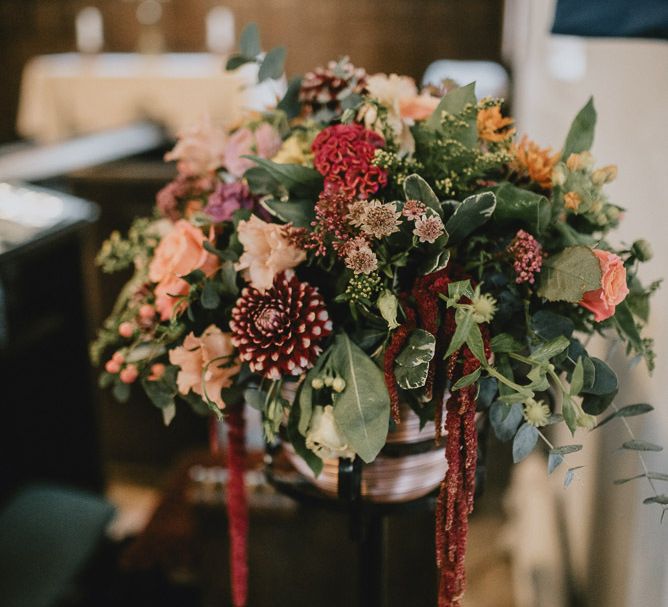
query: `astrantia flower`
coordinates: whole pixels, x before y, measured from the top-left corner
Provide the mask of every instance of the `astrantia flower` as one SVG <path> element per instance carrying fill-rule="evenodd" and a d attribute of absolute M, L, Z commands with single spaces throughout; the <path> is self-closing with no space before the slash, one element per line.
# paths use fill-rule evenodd
<path fill-rule="evenodd" d="M 440 236 L 444 234 L 445 229 L 441 219 L 437 214 L 433 214 L 430 216 L 424 216 L 416 220 L 413 234 L 418 237 L 419 241 L 431 243 L 435 242 Z"/>
<path fill-rule="evenodd" d="M 378 268 L 378 261 L 376 256 L 372 249 L 366 244 L 354 247 L 350 247 L 345 256 L 345 265 L 356 274 L 369 274 Z"/>
<path fill-rule="evenodd" d="M 551 148 L 541 148 L 535 143 L 524 136 L 517 145 L 511 147 L 514 154 L 514 159 L 510 167 L 522 175 L 526 175 L 533 181 L 545 189 L 551 189 L 552 185 L 552 173 L 560 155 L 558 152 L 553 154 Z"/>
<path fill-rule="evenodd" d="M 535 281 L 535 273 L 540 271 L 542 267 L 542 246 L 532 235 L 523 230 L 519 230 L 507 250 L 513 256 L 514 260 L 513 266 L 516 274 L 516 283 L 520 284 L 524 282 L 528 282 L 532 285 Z"/>
<path fill-rule="evenodd" d="M 216 325 L 210 325 L 198 338 L 193 332 L 189 333 L 184 340 L 183 345 L 169 351 L 169 357 L 170 363 L 179 367 L 179 371 L 176 379 L 179 393 L 185 395 L 191 391 L 215 403 L 221 410 L 226 406 L 221 395 L 221 389 L 232 386 L 232 378 L 240 371 L 240 365 L 235 353 L 230 334 L 222 332 Z"/>
<path fill-rule="evenodd" d="M 236 271 L 242 271 L 244 277 L 252 286 L 261 291 L 272 286 L 275 276 L 279 273 L 297 266 L 305 259 L 306 255 L 304 251 L 293 244 L 290 239 L 285 226 L 265 222 L 252 214 L 249 220 L 239 222 L 237 230 L 238 241 L 244 246 L 244 251 L 235 267 Z"/>
<path fill-rule="evenodd" d="M 514 119 L 502 116 L 499 104 L 479 111 L 477 117 L 477 126 L 479 138 L 485 141 L 492 142 L 502 142 L 507 140 L 516 132 L 512 125 Z"/>
<path fill-rule="evenodd" d="M 425 214 L 426 208 L 425 204 L 423 202 L 416 200 L 407 200 L 404 205 L 402 212 L 403 216 L 407 218 L 409 221 L 413 221 L 419 218 Z"/>
<path fill-rule="evenodd" d="M 367 207 L 362 220 L 362 230 L 366 233 L 378 239 L 386 237 L 399 230 L 401 212 L 397 210 L 395 202 L 383 203 L 377 200 L 374 200 L 367 203 Z"/>
<path fill-rule="evenodd" d="M 230 329 L 233 335 L 232 342 L 239 349 L 241 360 L 248 362 L 252 371 L 272 379 L 279 379 L 285 375 L 299 376 L 311 367 L 322 351 L 320 344 L 332 331 L 332 324 L 323 300 L 317 289 L 293 276 L 288 279 L 285 274 L 280 274 L 275 279 L 272 287 L 263 292 L 251 287 L 245 288 L 231 313 Z"/>
<path fill-rule="evenodd" d="M 372 163 L 376 149 L 381 148 L 385 143 L 383 136 L 366 129 L 361 124 L 353 124 L 339 124 L 327 127 L 320 132 L 312 144 L 312 150 L 314 154 L 314 167 L 323 175 L 326 188 L 332 188 L 343 192 L 351 197 L 367 198 L 387 184 L 387 172 Z"/>
<path fill-rule="evenodd" d="M 355 227 L 361 227 L 363 223 L 369 204 L 364 200 L 357 200 L 348 205 L 348 213 L 346 217 L 349 224 Z"/>
<path fill-rule="evenodd" d="M 528 399 L 524 404 L 523 416 L 527 423 L 535 427 L 541 427 L 547 425 L 549 421 L 550 413 L 549 406 L 542 401 L 537 401 L 533 399 Z"/>

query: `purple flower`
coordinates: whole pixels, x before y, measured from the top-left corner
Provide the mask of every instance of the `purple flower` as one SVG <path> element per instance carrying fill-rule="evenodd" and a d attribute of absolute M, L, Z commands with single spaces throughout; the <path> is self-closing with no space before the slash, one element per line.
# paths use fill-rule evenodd
<path fill-rule="evenodd" d="M 241 208 L 254 208 L 255 200 L 248 187 L 245 183 L 241 182 L 226 183 L 220 182 L 217 186 L 215 191 L 209 196 L 207 205 L 203 210 L 216 222 L 229 221 L 235 211 Z"/>

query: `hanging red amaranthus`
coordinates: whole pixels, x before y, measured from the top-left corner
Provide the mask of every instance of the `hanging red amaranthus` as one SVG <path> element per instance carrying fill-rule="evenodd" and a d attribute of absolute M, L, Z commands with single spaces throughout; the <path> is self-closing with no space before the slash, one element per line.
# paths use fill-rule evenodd
<path fill-rule="evenodd" d="M 227 489 L 227 503 L 230 546 L 231 581 L 233 607 L 245 607 L 247 603 L 248 577 L 247 545 L 249 522 L 248 507 L 244 483 L 246 453 L 245 444 L 245 422 L 242 407 L 230 411 L 226 416 L 229 443 L 228 456 L 228 463 L 229 477 Z"/>

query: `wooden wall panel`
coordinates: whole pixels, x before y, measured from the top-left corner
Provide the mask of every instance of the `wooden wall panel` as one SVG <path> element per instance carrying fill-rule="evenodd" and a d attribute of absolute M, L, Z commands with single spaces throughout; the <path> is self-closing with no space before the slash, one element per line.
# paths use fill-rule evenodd
<path fill-rule="evenodd" d="M 439 58 L 499 59 L 502 12 L 502 0 L 226 0 L 171 0 L 164 5 L 163 27 L 168 48 L 175 51 L 204 51 L 205 37 L 204 19 L 208 9 L 223 3 L 234 11 L 238 31 L 247 21 L 258 21 L 266 47 L 281 44 L 288 45 L 288 72 L 300 73 L 345 53 L 356 63 L 371 71 L 393 71 L 419 77 L 432 60 Z M 74 50 L 74 17 L 80 8 L 87 5 L 99 6 L 105 20 L 106 49 L 112 51 L 132 51 L 135 47 L 139 29 L 134 14 L 136 3 L 126 0 L 0 0 L 0 142 L 14 139 L 14 125 L 21 71 L 26 61 L 33 55 Z"/>

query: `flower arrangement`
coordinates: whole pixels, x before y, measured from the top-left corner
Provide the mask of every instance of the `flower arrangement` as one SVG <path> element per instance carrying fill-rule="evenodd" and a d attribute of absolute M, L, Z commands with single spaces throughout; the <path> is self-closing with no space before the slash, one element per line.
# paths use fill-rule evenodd
<path fill-rule="evenodd" d="M 588 337 L 615 332 L 631 356 L 642 357 L 653 368 L 652 341 L 640 336 L 649 314 L 648 301 L 658 282 L 644 288 L 637 275 L 638 265 L 652 256 L 645 240 L 617 248 L 607 238 L 623 216 L 623 209 L 608 199 L 604 187 L 617 176 L 615 166 L 596 167 L 591 152 L 596 114 L 591 99 L 578 114 L 558 152 L 517 135 L 501 99 L 476 99 L 473 84 L 449 90 L 419 89 L 410 77 L 367 73 L 343 59 L 292 81 L 277 107 L 226 130 L 206 122 L 183 134 L 166 159 L 177 161 L 178 177 L 158 194 L 155 216 L 137 220 L 125 240 L 115 233 L 100 252 L 99 263 L 106 272 L 132 266 L 135 270 L 93 347 L 94 360 L 106 359 L 100 382 L 123 401 L 134 384 L 141 387 L 170 423 L 178 400 L 230 422 L 234 458 L 240 468 L 244 403 L 261 411 L 266 441 L 274 441 L 282 426 L 295 450 L 318 475 L 326 458 L 343 457 L 372 462 L 383 448 L 390 425 L 399 423 L 399 402 L 408 403 L 424 422 L 435 421 L 438 441 L 444 441 L 448 467 L 439 492 L 436 524 L 439 606 L 459 605 L 463 592 L 467 521 L 473 505 L 477 442 L 475 411 L 485 412 L 498 438 L 511 442 L 514 461 L 525 459 L 541 438 L 549 447 L 548 472 L 553 473 L 581 444 L 553 446 L 542 428 L 564 422 L 572 433 L 595 428 L 613 418 L 646 413 L 650 405 L 615 405 L 619 379 L 606 362 L 587 353 Z M 283 48 L 261 55 L 255 27 L 242 34 L 241 52 L 230 59 L 228 68 L 257 61 L 261 79 L 282 75 Z M 235 555 L 243 555 L 247 519 L 239 513 L 233 535 Z M 236 606 L 245 604 L 245 567 L 242 562 L 234 573 Z M 623 447 L 643 452 L 659 448 L 634 438 Z M 287 382 L 299 386 L 292 403 L 280 388 Z M 237 475 L 234 512 L 243 497 Z M 648 501 L 666 505 L 666 497 L 655 494 Z M 565 480 L 568 485 L 576 469 L 569 468 Z"/>

